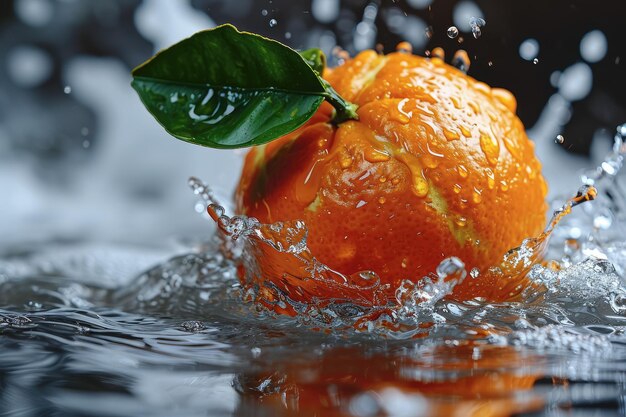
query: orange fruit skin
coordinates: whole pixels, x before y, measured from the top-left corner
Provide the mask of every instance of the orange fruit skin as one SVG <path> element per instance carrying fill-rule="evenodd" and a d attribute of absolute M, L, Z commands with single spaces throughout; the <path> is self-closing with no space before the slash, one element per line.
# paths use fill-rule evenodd
<path fill-rule="evenodd" d="M 515 112 L 515 98 L 506 90 L 490 88 L 437 58 L 429 59 L 399 52 L 382 56 L 369 49 L 336 68 L 325 71 L 324 76 L 343 98 L 358 105 L 359 121 L 351 120 L 336 126 L 330 123 L 332 107 L 325 102 L 308 123 L 294 132 L 267 145 L 251 149 L 247 155 L 236 195 L 237 212 L 268 222 L 301 219 L 309 226 L 308 245 L 315 258 L 345 275 L 367 270 L 375 271 L 384 283 L 390 284 L 387 296 L 392 300 L 396 289 L 405 278 L 415 282 L 433 271 L 443 259 L 455 255 L 465 263 L 467 271 L 476 268 L 483 272 L 500 261 L 507 250 L 519 245 L 524 238 L 539 234 L 545 225 L 547 187 L 534 148 Z M 468 277 L 454 289 L 453 297 L 460 299 L 482 297 L 495 301 L 507 300 L 519 293 L 520 287 L 507 278 L 491 274 L 482 274 L 475 278 Z M 281 263 L 278 258 L 268 254 L 258 263 Z M 278 283 L 280 277 L 263 276 Z"/>

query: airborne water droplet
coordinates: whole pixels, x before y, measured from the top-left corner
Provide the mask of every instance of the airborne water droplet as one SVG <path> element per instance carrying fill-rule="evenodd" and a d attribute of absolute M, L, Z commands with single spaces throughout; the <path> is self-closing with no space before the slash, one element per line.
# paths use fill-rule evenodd
<path fill-rule="evenodd" d="M 456 38 L 457 37 L 459 32 L 456 26 L 452 26 L 447 29 L 447 36 L 452 39 Z"/>
<path fill-rule="evenodd" d="M 432 26 L 428 26 L 425 30 L 425 34 L 428 39 L 431 39 L 433 35 L 433 30 Z"/>
<path fill-rule="evenodd" d="M 436 271 L 438 277 L 443 280 L 463 272 L 465 266 L 463 262 L 459 259 L 455 257 L 451 257 L 445 259 L 437 266 Z M 462 279 L 465 275 L 463 274 Z"/>
<path fill-rule="evenodd" d="M 533 64 L 535 64 L 535 65 L 539 62 L 538 58 L 534 58 L 533 60 Z"/>
<path fill-rule="evenodd" d="M 610 213 L 606 212 L 602 212 L 593 218 L 593 224 L 594 228 L 599 229 L 606 230 L 610 228 L 613 222 Z"/>
<path fill-rule="evenodd" d="M 561 134 L 557 135 L 555 139 L 555 143 L 559 144 L 563 144 L 564 142 L 564 138 Z"/>
<path fill-rule="evenodd" d="M 269 22 L 269 26 L 271 27 L 275 27 L 277 24 L 278 23 L 276 19 L 271 19 Z"/>
<path fill-rule="evenodd" d="M 481 28 L 486 24 L 485 20 L 479 17 L 472 17 L 469 22 L 471 29 L 473 35 L 475 39 L 478 39 L 482 34 Z"/>
<path fill-rule="evenodd" d="M 65 86 L 63 90 L 64 93 L 66 94 L 70 94 L 72 90 L 73 89 L 69 86 Z"/>

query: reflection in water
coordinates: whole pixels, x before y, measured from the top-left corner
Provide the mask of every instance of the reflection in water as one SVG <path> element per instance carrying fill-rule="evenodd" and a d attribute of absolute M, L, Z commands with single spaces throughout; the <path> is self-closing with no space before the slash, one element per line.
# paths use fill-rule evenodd
<path fill-rule="evenodd" d="M 405 416 L 438 416 L 497 417 L 538 410 L 544 405 L 540 394 L 532 391 L 533 384 L 543 376 L 544 358 L 530 352 L 520 352 L 510 347 L 495 347 L 469 343 L 463 345 L 423 346 L 401 346 L 362 345 L 333 348 L 305 354 L 289 355 L 289 359 L 275 363 L 273 372 L 247 372 L 236 377 L 235 389 L 242 394 L 241 415 L 255 415 L 253 411 L 260 405 L 274 409 L 275 415 L 296 416 L 373 416 L 382 415 Z"/>

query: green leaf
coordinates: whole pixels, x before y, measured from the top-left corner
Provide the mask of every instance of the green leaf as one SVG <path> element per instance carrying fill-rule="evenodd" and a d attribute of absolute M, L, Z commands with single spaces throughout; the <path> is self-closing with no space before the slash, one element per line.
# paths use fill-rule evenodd
<path fill-rule="evenodd" d="M 149 111 L 168 132 L 179 139 L 205 146 L 220 148 L 234 148 L 262 144 L 286 134 L 298 128 L 312 116 L 325 98 L 331 97 L 328 87 L 299 53 L 280 43 L 254 34 L 238 31 L 233 25 L 223 25 L 214 29 L 200 32 L 164 50 L 134 70 L 132 85 Z M 324 61 L 323 54 L 306 53 L 317 70 Z"/>
<path fill-rule="evenodd" d="M 318 48 L 313 48 L 300 52 L 301 57 L 302 56 L 312 69 L 316 71 L 319 76 L 321 76 L 326 66 L 326 57 L 322 50 Z"/>

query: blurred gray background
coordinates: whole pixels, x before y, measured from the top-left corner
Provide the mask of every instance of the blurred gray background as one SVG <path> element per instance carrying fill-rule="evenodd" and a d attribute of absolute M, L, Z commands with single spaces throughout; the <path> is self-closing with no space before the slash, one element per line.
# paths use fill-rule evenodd
<path fill-rule="evenodd" d="M 490 84 L 512 90 L 518 98 L 518 112 L 536 143 L 553 196 L 559 193 L 572 194 L 578 187 L 578 172 L 599 162 L 609 149 L 615 126 L 626 121 L 625 45 L 623 31 L 624 7 L 621 1 L 549 1 L 506 2 L 498 0 L 190 0 L 2 0 L 0 10 L 0 249 L 5 251 L 51 241 L 91 241 L 159 244 L 180 238 L 209 236 L 211 225 L 196 212 L 195 201 L 185 182 L 192 174 L 211 184 L 227 205 L 237 180 L 244 151 L 210 150 L 170 138 L 141 105 L 130 85 L 130 70 L 159 50 L 199 30 L 229 21 L 244 30 L 258 32 L 298 48 L 319 46 L 330 55 L 337 44 L 352 53 L 380 44 L 388 52 L 402 39 L 411 42 L 417 55 L 441 45 L 450 57 L 457 48 L 466 48 L 473 62 L 469 74 Z M 469 18 L 482 17 L 487 22 L 478 40 L 471 36 Z M 447 36 L 447 29 L 454 24 L 461 33 L 454 39 Z M 554 143 L 557 133 L 566 137 L 563 144 Z"/>

